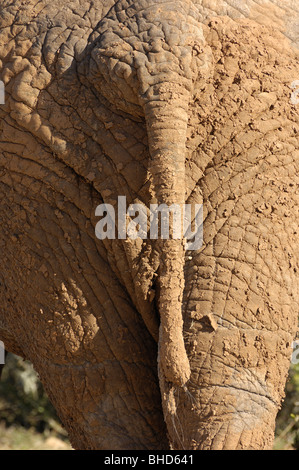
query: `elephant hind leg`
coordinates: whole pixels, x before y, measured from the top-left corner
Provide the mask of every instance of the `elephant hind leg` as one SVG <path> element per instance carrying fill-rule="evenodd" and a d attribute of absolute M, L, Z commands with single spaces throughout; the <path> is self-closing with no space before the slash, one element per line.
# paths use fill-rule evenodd
<path fill-rule="evenodd" d="M 161 416 L 158 391 L 153 393 L 153 378 L 151 372 L 141 364 L 135 364 L 127 361 L 109 360 L 100 363 L 79 365 L 69 364 L 65 365 L 50 363 L 38 365 L 38 371 L 47 392 L 68 432 L 73 447 L 78 450 L 160 450 L 168 448 L 165 430 Z M 49 382 L 49 374 L 53 380 Z"/>

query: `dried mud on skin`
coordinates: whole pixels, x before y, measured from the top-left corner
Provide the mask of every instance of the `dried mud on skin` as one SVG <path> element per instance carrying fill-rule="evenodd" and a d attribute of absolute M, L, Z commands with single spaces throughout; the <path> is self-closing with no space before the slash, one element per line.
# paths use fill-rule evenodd
<path fill-rule="evenodd" d="M 159 267 L 159 256 L 150 245 L 119 241 L 96 244 L 94 237 L 94 209 L 103 200 L 113 203 L 116 195 L 126 194 L 129 200 L 149 200 L 147 131 L 144 124 L 115 113 L 72 76 L 67 75 L 74 53 L 63 49 L 63 43 L 70 34 L 79 57 L 91 31 L 83 24 L 72 30 L 75 18 L 64 18 L 68 26 L 58 39 L 49 37 L 43 60 L 39 44 L 29 53 L 37 31 L 29 30 L 26 41 L 19 33 L 16 44 L 11 38 L 11 27 L 2 32 L 3 41 L 14 53 L 11 63 L 6 58 L 7 46 L 0 46 L 0 65 L 6 65 L 4 80 L 15 84 L 7 89 L 10 97 L 8 113 L 0 107 L 1 131 L 0 178 L 1 224 L 0 247 L 1 278 L 0 302 L 7 316 L 0 323 L 0 336 L 9 350 L 29 359 L 33 363 L 77 448 L 102 448 L 121 445 L 125 448 L 162 448 L 168 445 L 162 416 L 156 366 L 156 342 L 159 320 L 155 315 L 152 280 Z M 159 370 L 164 415 L 173 449 L 271 448 L 276 414 L 281 402 L 289 366 L 290 345 L 297 329 L 298 278 L 298 134 L 298 109 L 290 104 L 290 84 L 299 77 L 298 56 L 286 38 L 271 28 L 243 20 L 217 19 L 210 20 L 203 30 L 213 59 L 206 83 L 190 101 L 185 160 L 185 203 L 204 203 L 204 248 L 189 260 L 171 259 L 173 273 L 178 271 L 179 286 L 175 283 L 173 293 L 182 303 L 184 331 L 180 317 L 173 329 L 183 334 L 192 376 L 186 387 L 173 386 Z M 262 397 L 261 404 L 249 401 L 252 396 Z M 113 420 L 119 423 L 122 433 L 112 427 Z M 47 34 L 42 23 L 43 41 Z M 184 362 L 178 369 L 189 369 Z"/>

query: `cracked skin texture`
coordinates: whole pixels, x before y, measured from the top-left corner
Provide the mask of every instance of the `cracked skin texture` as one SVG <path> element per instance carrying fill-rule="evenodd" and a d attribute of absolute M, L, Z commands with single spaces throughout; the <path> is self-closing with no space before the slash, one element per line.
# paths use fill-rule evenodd
<path fill-rule="evenodd" d="M 113 68 L 109 69 L 110 88 L 98 86 L 104 75 L 100 61 L 90 68 L 100 35 L 100 23 L 114 5 L 115 1 L 72 1 L 61 7 L 58 1 L 2 1 L 0 23 L 0 78 L 6 85 L 6 105 L 0 107 L 0 338 L 9 350 L 31 360 L 70 435 L 73 446 L 79 449 L 168 449 L 271 449 L 276 414 L 281 404 L 297 322 L 298 282 L 298 181 L 299 133 L 298 110 L 290 101 L 290 84 L 299 78 L 297 30 L 293 27 L 297 12 L 291 15 L 293 2 L 243 2 L 242 10 L 235 10 L 233 1 L 187 3 L 187 11 L 177 2 L 170 2 L 181 14 L 182 26 L 189 31 L 188 44 L 176 26 L 173 38 L 165 27 L 162 36 L 162 52 L 172 58 L 165 72 L 156 40 L 162 31 L 131 20 L 125 26 L 133 29 L 133 49 L 141 52 L 140 61 L 128 66 L 124 49 L 112 52 Z M 103 201 L 115 205 L 118 195 L 126 195 L 128 203 L 158 200 L 204 204 L 204 246 L 183 260 L 181 251 L 172 257 L 174 240 L 170 240 L 170 270 L 162 243 L 125 240 L 96 241 L 94 208 Z M 184 385 L 171 380 L 160 357 L 166 354 L 159 330 L 167 301 L 175 303 L 174 329 L 167 342 L 175 346 L 183 324 L 183 342 L 192 376 Z M 177 146 L 179 162 L 173 176 L 168 176 L 160 187 L 163 158 Z M 162 0 L 158 5 L 165 24 L 171 24 L 171 13 Z M 123 4 L 119 3 L 118 25 L 113 24 L 123 41 Z M 189 68 L 177 60 L 184 47 Z M 198 32 L 195 43 L 190 40 L 190 22 Z M 152 90 L 163 113 L 152 106 Z M 134 2 L 130 7 L 142 13 L 142 2 Z M 184 109 L 185 118 L 178 120 L 178 109 Z M 146 69 L 155 83 L 147 83 Z M 178 137 L 173 138 L 175 125 L 179 127 Z M 159 345 L 159 372 L 156 366 Z"/>

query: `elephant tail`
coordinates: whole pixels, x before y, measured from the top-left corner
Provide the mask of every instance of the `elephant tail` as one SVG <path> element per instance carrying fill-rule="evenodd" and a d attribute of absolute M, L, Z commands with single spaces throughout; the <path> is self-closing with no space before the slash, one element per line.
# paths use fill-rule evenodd
<path fill-rule="evenodd" d="M 161 215 L 161 233 L 154 243 L 159 255 L 160 259 L 157 281 L 157 294 L 160 319 L 159 344 L 159 367 L 168 382 L 183 386 L 190 378 L 190 367 L 184 343 L 182 306 L 184 283 L 185 250 L 182 217 L 185 200 L 185 158 L 188 116 L 189 96 L 186 89 L 178 83 L 166 84 L 161 83 L 152 91 L 151 98 L 145 103 L 144 108 L 148 134 L 150 155 L 149 168 L 149 173 L 152 179 L 152 200 L 157 208 L 165 208 L 159 211 Z M 166 214 L 169 233 L 163 233 L 163 229 L 167 230 L 162 223 Z"/>

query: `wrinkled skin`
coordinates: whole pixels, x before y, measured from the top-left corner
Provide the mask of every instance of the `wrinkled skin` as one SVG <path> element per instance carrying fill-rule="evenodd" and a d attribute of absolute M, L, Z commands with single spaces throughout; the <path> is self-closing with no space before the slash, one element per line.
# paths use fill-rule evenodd
<path fill-rule="evenodd" d="M 0 340 L 5 342 L 6 349 L 32 361 L 69 434 L 75 449 L 227 449 L 266 449 L 272 446 L 275 418 L 282 400 L 297 323 L 298 276 L 299 136 L 298 109 L 290 100 L 291 83 L 299 78 L 298 55 L 298 8 L 293 1 L 244 1 L 237 11 L 232 0 L 215 2 L 215 11 L 206 7 L 207 1 L 119 1 L 107 0 L 62 2 L 43 0 L 1 0 L 0 33 L 0 78 L 6 86 L 6 104 L 0 107 Z M 128 204 L 133 202 L 196 203 L 204 204 L 204 243 L 201 251 L 185 253 L 182 240 L 96 240 L 95 233 L 95 208 L 103 202 L 115 205 L 119 194 L 127 197 Z"/>

